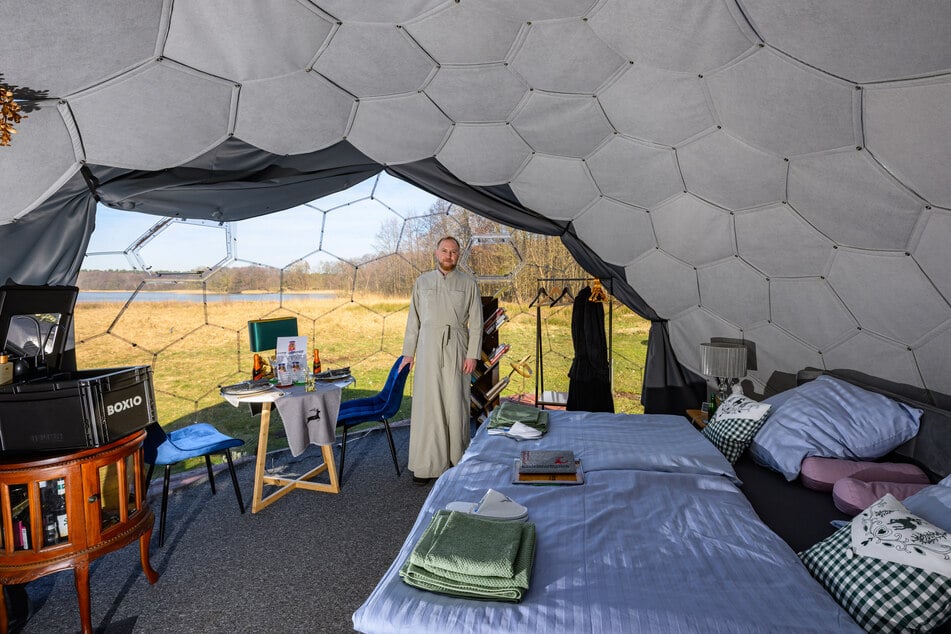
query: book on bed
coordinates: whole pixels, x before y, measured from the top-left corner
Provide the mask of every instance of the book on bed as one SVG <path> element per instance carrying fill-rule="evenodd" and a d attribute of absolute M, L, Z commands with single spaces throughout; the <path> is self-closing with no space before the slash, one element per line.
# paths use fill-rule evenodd
<path fill-rule="evenodd" d="M 522 450 L 520 457 L 520 473 L 570 473 L 575 471 L 575 456 L 571 450 Z"/>
<path fill-rule="evenodd" d="M 550 484 L 561 485 L 584 484 L 584 474 L 580 460 L 574 460 L 571 471 L 557 472 L 524 472 L 520 459 L 516 458 L 514 463 L 512 483 L 517 484 L 525 484 L 546 485 Z"/>

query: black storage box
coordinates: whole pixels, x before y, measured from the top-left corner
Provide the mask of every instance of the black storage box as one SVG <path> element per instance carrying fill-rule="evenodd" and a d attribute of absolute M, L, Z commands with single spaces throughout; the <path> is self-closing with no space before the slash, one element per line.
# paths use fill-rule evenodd
<path fill-rule="evenodd" d="M 0 453 L 23 453 L 77 449 L 102 446 L 143 428 L 157 419 L 150 365 L 118 368 L 82 370 L 56 373 L 50 379 L 17 383 L 0 387 Z"/>

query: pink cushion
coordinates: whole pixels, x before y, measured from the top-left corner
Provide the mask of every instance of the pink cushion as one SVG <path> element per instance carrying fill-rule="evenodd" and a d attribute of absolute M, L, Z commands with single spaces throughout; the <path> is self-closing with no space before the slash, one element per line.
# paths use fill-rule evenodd
<path fill-rule="evenodd" d="M 854 477 L 846 477 L 835 482 L 832 493 L 835 506 L 842 512 L 854 516 L 861 512 L 889 492 L 900 501 L 930 485 L 926 483 L 865 481 Z"/>
<path fill-rule="evenodd" d="M 892 482 L 913 482 L 928 483 L 928 479 L 925 473 L 915 465 L 903 463 L 879 463 L 867 461 L 854 461 L 836 458 L 808 457 L 801 462 L 800 479 L 805 487 L 819 491 L 832 491 L 835 483 L 842 478 L 851 477 L 862 471 L 873 470 L 874 477 L 862 477 L 865 481 L 874 480 Z"/>

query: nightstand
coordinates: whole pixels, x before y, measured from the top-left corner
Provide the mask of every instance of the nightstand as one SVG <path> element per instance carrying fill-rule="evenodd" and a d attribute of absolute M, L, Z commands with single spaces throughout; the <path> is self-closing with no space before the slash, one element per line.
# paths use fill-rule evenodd
<path fill-rule="evenodd" d="M 698 409 L 689 409 L 685 411 L 687 417 L 698 430 L 702 430 L 707 424 L 708 420 L 708 413 Z"/>

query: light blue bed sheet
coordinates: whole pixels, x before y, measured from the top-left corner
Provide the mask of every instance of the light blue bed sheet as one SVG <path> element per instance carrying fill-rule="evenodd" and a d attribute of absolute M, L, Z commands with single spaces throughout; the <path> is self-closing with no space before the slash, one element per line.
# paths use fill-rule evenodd
<path fill-rule="evenodd" d="M 355 630 L 370 634 L 438 632 L 499 634 L 533 632 L 574 634 L 667 633 L 858 632 L 862 631 L 809 574 L 789 547 L 763 525 L 741 492 L 726 477 L 636 470 L 591 470 L 584 485 L 538 486 L 511 484 L 510 466 L 470 458 L 438 479 L 398 556 L 371 595 L 353 615 Z M 520 604 L 460 599 L 415 589 L 401 582 L 397 572 L 435 512 L 453 501 L 478 501 L 489 487 L 500 491 L 529 508 L 529 520 L 536 523 L 537 548 L 530 588 Z"/>
<path fill-rule="evenodd" d="M 505 436 L 488 434 L 486 424 L 479 428 L 461 462 L 472 459 L 511 465 L 523 450 L 544 449 L 570 449 L 581 462 L 584 472 L 607 470 L 631 469 L 716 475 L 725 475 L 738 484 L 739 480 L 730 462 L 685 417 L 669 415 L 637 415 L 558 411 L 551 411 L 549 421 L 549 432 L 539 439 L 519 441 Z"/>

